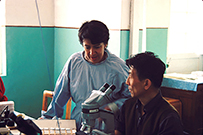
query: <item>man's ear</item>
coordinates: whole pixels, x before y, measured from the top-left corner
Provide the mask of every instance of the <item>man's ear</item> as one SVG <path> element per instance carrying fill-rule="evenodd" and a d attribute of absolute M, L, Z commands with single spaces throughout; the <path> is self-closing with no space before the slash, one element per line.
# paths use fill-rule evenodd
<path fill-rule="evenodd" d="M 105 44 L 105 48 L 107 48 L 108 44 Z"/>
<path fill-rule="evenodd" d="M 152 84 L 151 80 L 149 79 L 145 79 L 144 84 L 145 91 L 146 90 L 148 90 Z"/>

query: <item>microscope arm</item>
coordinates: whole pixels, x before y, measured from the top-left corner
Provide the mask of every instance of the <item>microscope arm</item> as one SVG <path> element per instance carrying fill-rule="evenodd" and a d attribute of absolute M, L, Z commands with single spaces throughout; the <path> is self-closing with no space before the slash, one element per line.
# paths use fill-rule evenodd
<path fill-rule="evenodd" d="M 83 131 L 88 134 L 92 134 L 92 133 L 95 129 L 94 130 L 95 125 L 95 121 L 97 118 L 101 118 L 104 122 L 105 123 L 105 127 L 104 131 L 107 133 L 112 133 L 114 130 L 114 115 L 112 112 L 105 110 L 98 109 L 101 107 L 109 103 L 111 103 L 109 96 L 113 91 L 116 87 L 113 85 L 110 86 L 105 84 L 99 89 L 101 90 L 93 90 L 92 93 L 88 99 L 83 103 L 82 104 L 82 117 L 84 121 L 82 124 L 82 128 L 79 130 Z"/>

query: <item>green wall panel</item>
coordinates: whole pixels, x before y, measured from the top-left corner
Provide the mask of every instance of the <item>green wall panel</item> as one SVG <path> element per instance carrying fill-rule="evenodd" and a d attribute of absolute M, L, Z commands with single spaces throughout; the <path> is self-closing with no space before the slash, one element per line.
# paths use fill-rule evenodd
<path fill-rule="evenodd" d="M 147 28 L 149 29 L 146 29 L 146 49 L 147 51 L 151 51 L 158 55 L 162 60 L 162 61 L 166 63 L 167 55 L 167 36 L 168 30 L 167 28 L 151 29 Z"/>
<path fill-rule="evenodd" d="M 26 114 L 36 118 L 40 116 L 41 109 L 42 105 L 42 93 L 44 89 L 51 89 L 45 56 L 43 48 L 42 39 L 41 35 L 40 28 L 32 27 L 6 27 L 6 45 L 7 67 L 7 75 L 2 77 L 6 90 L 5 94 L 8 98 L 10 100 L 14 101 L 15 105 L 15 110 Z M 53 54 L 54 52 L 54 28 L 42 28 L 44 39 L 46 53 L 47 55 L 51 78 L 53 84 L 54 62 Z"/>
<path fill-rule="evenodd" d="M 73 53 L 78 52 L 83 50 L 83 48 L 81 44 L 79 43 L 78 34 L 78 29 L 74 29 L 60 28 L 55 28 L 55 36 L 54 59 L 54 80 L 56 81 L 63 68 L 63 67 L 68 59 Z"/>
<path fill-rule="evenodd" d="M 138 48 L 138 52 L 141 53 L 142 51 L 142 40 L 143 34 L 143 30 L 140 29 L 139 32 L 139 39 Z"/>
<path fill-rule="evenodd" d="M 120 31 L 120 58 L 123 58 L 121 59 L 126 60 L 129 56 L 129 43 L 130 31 L 128 30 L 126 31 Z"/>

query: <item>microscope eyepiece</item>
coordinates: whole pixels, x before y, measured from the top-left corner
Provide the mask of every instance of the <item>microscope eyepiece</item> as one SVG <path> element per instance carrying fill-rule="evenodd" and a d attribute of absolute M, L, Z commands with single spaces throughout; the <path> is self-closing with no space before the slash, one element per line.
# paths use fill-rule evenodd
<path fill-rule="evenodd" d="M 110 88 L 113 92 L 116 88 L 116 86 L 115 85 L 111 85 Z"/>
<path fill-rule="evenodd" d="M 106 95 L 109 95 L 112 91 L 116 89 L 116 86 L 114 85 L 112 85 L 105 91 Z"/>
<path fill-rule="evenodd" d="M 106 90 L 109 86 L 108 82 L 107 84 L 106 82 L 100 89 L 101 92 L 105 92 Z"/>

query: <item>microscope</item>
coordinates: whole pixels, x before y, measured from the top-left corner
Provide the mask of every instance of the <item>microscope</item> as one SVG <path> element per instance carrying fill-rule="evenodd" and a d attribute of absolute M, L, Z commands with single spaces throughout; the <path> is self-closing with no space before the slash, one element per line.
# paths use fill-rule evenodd
<path fill-rule="evenodd" d="M 42 131 L 41 130 L 32 120 L 28 119 L 27 119 L 22 118 L 22 116 L 16 116 L 16 115 L 12 110 L 10 113 L 10 109 L 9 111 L 8 106 L 6 106 L 3 110 L 0 115 L 0 125 L 1 125 L 0 127 L 10 127 L 14 128 L 13 127 L 17 128 L 20 132 L 20 134 L 23 133 L 27 135 L 42 135 Z M 7 133 L 10 134 L 9 132 Z M 7 130 L 9 131 L 11 130 Z"/>
<path fill-rule="evenodd" d="M 106 104 L 110 103 L 111 101 L 109 97 L 109 96 L 112 92 L 116 88 L 115 85 L 111 85 L 109 88 L 109 84 L 105 83 L 99 90 L 93 90 L 89 98 L 84 101 L 84 103 L 82 103 L 82 117 L 84 121 L 82 122 L 82 126 L 80 130 L 80 132 L 83 132 L 83 134 L 90 135 L 109 135 L 114 134 L 114 116 L 113 112 L 107 110 L 101 109 L 99 108 Z M 101 118 L 105 124 L 103 132 L 97 129 L 95 129 L 95 121 L 97 118 Z"/>

